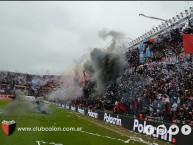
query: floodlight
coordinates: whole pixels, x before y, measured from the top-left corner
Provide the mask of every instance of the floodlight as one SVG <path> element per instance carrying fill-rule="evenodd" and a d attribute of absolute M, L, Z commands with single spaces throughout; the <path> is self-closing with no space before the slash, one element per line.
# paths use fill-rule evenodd
<path fill-rule="evenodd" d="M 172 23 L 172 21 L 173 20 L 169 19 L 169 22 Z"/>
<path fill-rule="evenodd" d="M 165 22 L 166 26 L 170 26 L 169 25 L 168 21 Z"/>
<path fill-rule="evenodd" d="M 166 25 L 163 21 L 162 24 L 162 28 L 166 27 Z"/>
<path fill-rule="evenodd" d="M 181 12 L 180 14 L 183 19 L 183 13 Z"/>
<path fill-rule="evenodd" d="M 189 7 L 191 13 L 193 13 L 193 7 Z"/>
<path fill-rule="evenodd" d="M 176 15 L 177 19 L 180 20 L 180 16 L 178 15 Z"/>
<path fill-rule="evenodd" d="M 185 10 L 186 15 L 190 14 L 189 13 L 188 10 Z"/>
<path fill-rule="evenodd" d="M 145 34 L 143 36 L 145 39 Z"/>
<path fill-rule="evenodd" d="M 173 22 L 176 22 L 176 18 L 174 16 L 173 18 Z"/>

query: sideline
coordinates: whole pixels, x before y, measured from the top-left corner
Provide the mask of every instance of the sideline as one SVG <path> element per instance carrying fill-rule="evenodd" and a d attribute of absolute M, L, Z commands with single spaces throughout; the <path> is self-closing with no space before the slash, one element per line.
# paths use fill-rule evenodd
<path fill-rule="evenodd" d="M 80 132 L 88 134 L 93 135 L 100 137 L 111 139 L 121 141 L 125 143 L 129 143 L 130 141 L 134 141 L 143 143 L 149 145 L 159 145 L 157 143 L 153 143 L 147 142 L 140 138 L 136 137 L 130 137 L 130 139 L 126 140 L 126 141 L 121 139 L 115 138 L 109 136 L 105 136 L 98 134 L 84 131 L 80 131 Z"/>
<path fill-rule="evenodd" d="M 110 128 L 101 124 L 96 122 L 97 121 L 92 121 L 90 117 L 90 119 L 86 119 L 85 115 L 83 116 L 79 116 L 81 115 L 77 112 L 73 112 L 75 111 L 68 110 L 64 108 L 65 110 L 69 111 L 69 112 L 74 114 L 78 117 L 85 120 L 97 125 L 101 127 L 114 132 L 122 136 L 125 136 L 129 138 L 129 139 L 125 141 L 121 139 L 113 138 L 114 137 L 105 136 L 89 132 L 83 131 L 79 131 L 82 132 L 86 133 L 88 134 L 102 137 L 112 139 L 121 141 L 125 143 L 129 143 L 130 141 L 134 141 L 143 143 L 149 145 L 160 145 L 157 143 L 151 143 L 148 141 L 143 140 L 142 138 L 136 137 L 132 137 L 128 135 L 126 135 Z M 122 129 L 124 129 L 123 127 Z"/>

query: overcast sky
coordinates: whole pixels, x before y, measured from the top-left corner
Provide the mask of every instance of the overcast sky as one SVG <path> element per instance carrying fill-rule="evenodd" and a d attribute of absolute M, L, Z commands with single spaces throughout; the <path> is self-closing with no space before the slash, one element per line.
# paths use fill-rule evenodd
<path fill-rule="evenodd" d="M 0 4 L 0 70 L 14 71 L 27 73 L 44 74 L 48 71 L 52 74 L 59 74 L 73 67 L 74 61 L 79 58 L 90 48 L 97 47 L 104 47 L 111 39 L 102 40 L 102 39 L 98 37 L 98 32 L 104 29 L 108 31 L 112 30 L 122 32 L 127 37 L 134 39 L 148 31 L 154 26 L 157 26 L 162 23 L 160 21 L 139 16 L 140 13 L 165 19 L 169 19 L 178 14 L 193 5 L 193 2 L 183 1 L 174 2 L 154 1 L 148 2 L 144 1 L 124 2 L 113 1 L 105 2 L 76 2 L 78 1 L 71 2 L 59 1 L 55 2 L 53 1 L 41 2 L 13 1 L 5 2 L 1 1 Z"/>

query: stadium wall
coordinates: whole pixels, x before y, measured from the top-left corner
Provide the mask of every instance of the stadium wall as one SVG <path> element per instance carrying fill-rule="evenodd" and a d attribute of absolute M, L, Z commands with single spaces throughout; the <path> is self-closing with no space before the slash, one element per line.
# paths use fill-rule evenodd
<path fill-rule="evenodd" d="M 193 132 L 190 132 L 192 133 L 188 135 L 184 135 L 181 133 L 181 129 L 182 125 L 178 125 L 179 129 L 179 133 L 177 135 L 173 135 L 168 132 L 164 135 L 159 135 L 157 132 L 157 127 L 164 124 L 168 131 L 171 124 L 170 124 L 165 123 L 152 121 L 144 120 L 127 116 L 109 113 L 108 113 L 101 111 L 95 111 L 86 109 L 82 109 L 76 106 L 72 106 L 64 104 L 64 105 L 61 106 L 66 109 L 81 113 L 90 117 L 95 118 L 108 123 L 120 126 L 131 131 L 137 132 L 138 133 L 145 134 L 144 131 L 145 126 L 150 125 L 152 125 L 155 129 L 154 133 L 153 135 L 149 135 L 150 137 L 157 138 L 164 141 L 169 142 L 173 144 L 180 145 L 193 145 L 193 141 L 192 136 L 193 136 Z M 58 106 L 60 106 L 59 104 Z"/>

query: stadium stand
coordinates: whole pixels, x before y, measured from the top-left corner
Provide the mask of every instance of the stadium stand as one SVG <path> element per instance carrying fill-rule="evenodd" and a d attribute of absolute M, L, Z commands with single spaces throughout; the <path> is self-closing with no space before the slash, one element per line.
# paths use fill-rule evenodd
<path fill-rule="evenodd" d="M 2 71 L 0 73 L 0 98 L 3 99 L 9 98 L 13 99 L 15 95 L 15 91 L 19 89 L 20 90 L 21 90 L 26 94 L 24 95 L 33 96 L 42 96 L 52 90 L 53 87 L 57 87 L 59 79 L 59 76 L 47 75 L 33 75 L 21 73 L 12 72 Z"/>
<path fill-rule="evenodd" d="M 170 25 L 167 29 L 161 30 L 154 35 L 153 34 L 148 37 L 144 37 L 141 41 L 135 41 L 135 44 L 131 42 L 130 47 L 125 55 L 128 62 L 129 67 L 122 76 L 117 86 L 108 86 L 118 91 L 115 95 L 111 95 L 111 92 L 107 92 L 106 94 L 94 99 L 90 98 L 80 98 L 71 102 L 71 105 L 81 105 L 82 108 L 105 110 L 110 110 L 115 113 L 129 115 L 134 117 L 170 123 L 186 124 L 193 125 L 193 54 L 193 38 L 193 22 L 192 15 L 190 15 Z M 185 43 L 188 43 L 189 48 L 185 47 Z M 188 41 L 185 36 L 190 37 Z M 113 96 L 113 99 L 110 97 L 105 96 Z"/>

